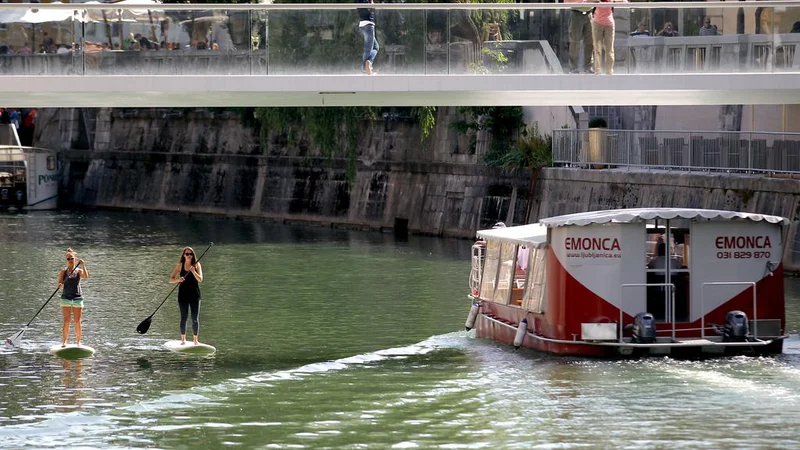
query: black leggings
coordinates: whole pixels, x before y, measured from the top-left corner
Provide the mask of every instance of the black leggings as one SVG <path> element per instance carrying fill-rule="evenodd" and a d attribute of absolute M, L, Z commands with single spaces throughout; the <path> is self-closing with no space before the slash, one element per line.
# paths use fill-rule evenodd
<path fill-rule="evenodd" d="M 199 321 L 200 299 L 178 299 L 181 317 L 180 320 L 180 335 L 186 335 L 186 323 L 189 311 L 191 307 L 192 329 L 193 333 L 196 337 L 199 333 Z"/>

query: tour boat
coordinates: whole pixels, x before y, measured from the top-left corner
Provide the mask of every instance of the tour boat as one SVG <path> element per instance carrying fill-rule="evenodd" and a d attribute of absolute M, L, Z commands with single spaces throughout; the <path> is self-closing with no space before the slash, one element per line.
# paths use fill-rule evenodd
<path fill-rule="evenodd" d="M 783 217 L 730 211 L 678 208 L 645 208 L 595 211 L 547 218 L 535 224 L 507 227 L 500 224 L 477 233 L 478 241 L 473 246 L 469 297 L 474 301 L 466 321 L 467 330 L 474 328 L 478 337 L 561 355 L 600 357 L 631 357 L 651 355 L 682 357 L 743 354 L 756 355 L 781 353 L 786 334 L 782 255 L 789 221 Z"/>

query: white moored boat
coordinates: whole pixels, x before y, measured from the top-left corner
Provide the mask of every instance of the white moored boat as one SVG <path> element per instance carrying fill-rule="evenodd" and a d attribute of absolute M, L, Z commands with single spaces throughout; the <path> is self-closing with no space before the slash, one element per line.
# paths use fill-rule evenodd
<path fill-rule="evenodd" d="M 16 146 L 0 146 L 0 210 L 12 209 L 21 210 L 38 210 L 55 209 L 58 205 L 58 194 L 61 175 L 58 167 L 57 152 L 45 149 Z"/>
<path fill-rule="evenodd" d="M 642 208 L 587 212 L 544 219 L 535 224 L 478 231 L 479 241 L 473 245 L 470 296 L 474 302 L 466 323 L 467 329 L 475 327 L 477 336 L 557 354 L 605 357 L 655 354 L 688 357 L 710 354 L 780 354 L 786 330 L 785 324 L 782 256 L 788 220 L 783 217 L 716 210 L 677 208 Z"/>

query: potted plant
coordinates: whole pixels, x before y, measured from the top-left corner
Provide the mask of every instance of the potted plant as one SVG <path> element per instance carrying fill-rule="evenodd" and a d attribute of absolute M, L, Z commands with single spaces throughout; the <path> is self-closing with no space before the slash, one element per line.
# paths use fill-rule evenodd
<path fill-rule="evenodd" d="M 589 163 L 590 167 L 597 168 L 601 168 L 608 163 L 607 158 L 606 146 L 607 140 L 607 123 L 605 119 L 601 117 L 594 117 L 589 120 L 588 127 L 588 151 L 586 155 L 585 162 Z"/>

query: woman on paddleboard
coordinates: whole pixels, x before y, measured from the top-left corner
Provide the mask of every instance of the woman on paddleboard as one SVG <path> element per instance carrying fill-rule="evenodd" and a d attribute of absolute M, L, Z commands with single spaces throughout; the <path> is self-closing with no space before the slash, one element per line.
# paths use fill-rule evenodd
<path fill-rule="evenodd" d="M 68 341 L 71 318 L 75 325 L 76 343 L 81 346 L 82 332 L 82 327 L 81 322 L 84 303 L 80 281 L 82 279 L 87 279 L 89 275 L 85 267 L 85 262 L 78 258 L 77 254 L 73 249 L 68 248 L 66 254 L 67 267 L 59 272 L 58 279 L 58 287 L 62 289 L 61 304 L 63 318 L 62 347 L 66 347 Z"/>
<path fill-rule="evenodd" d="M 178 301 L 181 315 L 180 324 L 181 345 L 185 344 L 186 322 L 190 308 L 191 309 L 193 340 L 194 345 L 198 343 L 199 325 L 199 315 L 201 292 L 200 294 L 199 284 L 203 279 L 202 268 L 196 258 L 194 250 L 190 247 L 184 247 L 179 263 L 177 264 L 170 277 L 170 283 L 180 283 L 178 294 Z"/>

